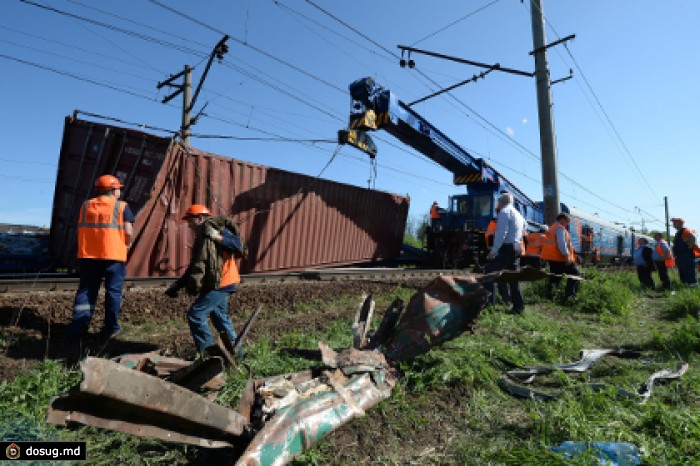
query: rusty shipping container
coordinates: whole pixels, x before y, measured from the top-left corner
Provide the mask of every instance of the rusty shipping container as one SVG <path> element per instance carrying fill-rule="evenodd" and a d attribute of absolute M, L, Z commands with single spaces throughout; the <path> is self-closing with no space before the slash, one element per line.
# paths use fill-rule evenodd
<path fill-rule="evenodd" d="M 193 235 L 181 217 L 191 203 L 205 204 L 216 214 L 229 214 L 241 225 L 241 232 L 249 247 L 250 256 L 239 265 L 243 273 L 285 271 L 360 263 L 398 256 L 409 206 L 408 198 L 272 168 L 184 147 L 170 139 L 134 130 L 67 117 L 65 124 L 53 205 L 50 244 L 51 254 L 62 264 L 74 267 L 77 244 L 76 220 L 82 203 L 94 193 L 92 188 L 97 175 L 113 173 L 124 183 L 122 199 L 127 201 L 136 217 L 135 242 L 129 254 L 126 273 L 132 277 L 174 276 L 182 274 L 188 265 Z"/>

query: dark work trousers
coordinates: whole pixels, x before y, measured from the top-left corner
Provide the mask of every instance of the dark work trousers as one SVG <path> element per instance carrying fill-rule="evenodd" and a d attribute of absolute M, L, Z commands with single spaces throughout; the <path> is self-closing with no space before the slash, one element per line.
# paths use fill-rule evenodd
<path fill-rule="evenodd" d="M 580 276 L 580 273 L 575 263 L 570 263 L 554 261 L 549 261 L 549 269 L 551 274 L 561 275 L 565 273 L 568 275 L 576 276 Z M 569 278 L 567 281 L 565 293 L 565 297 L 575 297 L 580 281 Z M 547 295 L 551 297 L 552 295 L 552 289 L 554 286 L 558 286 L 562 278 L 559 276 L 550 276 L 547 285 Z"/>
<path fill-rule="evenodd" d="M 510 270 L 517 271 L 519 268 L 520 255 L 516 254 L 513 244 L 503 244 L 499 250 L 494 260 L 486 264 L 485 273 L 488 273 L 503 270 Z M 517 311 L 521 311 L 525 308 L 519 282 L 507 283 L 498 283 L 498 288 L 502 298 L 507 302 L 512 301 L 513 309 Z M 485 285 L 486 290 L 491 293 L 491 304 L 495 304 L 496 299 L 495 294 L 494 283 Z"/>
<path fill-rule="evenodd" d="M 68 331 L 70 336 L 81 337 L 87 334 L 90 321 L 95 308 L 99 290 L 103 279 L 105 284 L 105 317 L 102 332 L 110 334 L 117 332 L 120 328 L 118 321 L 120 310 L 123 284 L 126 270 L 125 263 L 111 260 L 79 259 L 80 275 L 79 287 L 75 296 L 72 322 Z"/>
<path fill-rule="evenodd" d="M 692 285 L 696 285 L 698 282 L 696 273 L 694 257 L 689 255 L 680 255 L 680 254 L 676 256 L 676 265 L 679 273 L 679 277 L 682 283 Z"/>
<path fill-rule="evenodd" d="M 541 269 L 542 267 L 542 262 L 539 256 L 523 256 L 520 258 L 520 262 L 521 266 L 529 266 L 534 268 Z"/>
<path fill-rule="evenodd" d="M 667 267 L 666 266 L 665 261 L 655 261 L 656 270 L 658 271 L 659 278 L 661 282 L 663 289 L 667 290 L 671 290 L 671 285 Z"/>
<path fill-rule="evenodd" d="M 643 287 L 652 288 L 650 289 L 655 289 L 655 285 L 652 276 L 652 269 L 646 265 L 637 265 L 636 267 L 639 280 Z"/>

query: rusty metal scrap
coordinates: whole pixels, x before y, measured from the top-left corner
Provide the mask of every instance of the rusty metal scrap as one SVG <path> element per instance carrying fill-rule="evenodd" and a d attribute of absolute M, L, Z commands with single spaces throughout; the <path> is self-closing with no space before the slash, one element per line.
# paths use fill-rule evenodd
<path fill-rule="evenodd" d="M 52 400 L 47 421 L 57 424 L 76 422 L 148 437 L 209 447 L 229 447 L 250 442 L 237 461 L 239 465 L 283 465 L 332 431 L 389 397 L 397 378 L 396 363 L 413 358 L 470 330 L 486 303 L 487 293 L 482 284 L 493 280 L 536 279 L 542 274 L 526 271 L 521 273 L 500 273 L 477 277 L 440 276 L 413 296 L 404 310 L 403 301 L 395 300 L 389 307 L 376 331 L 370 331 L 374 306 L 371 296 L 364 295 L 353 324 L 354 348 L 335 351 L 320 341 L 319 346 L 324 368 L 248 381 L 244 390 L 236 412 L 211 402 L 194 392 L 209 388 L 215 391 L 224 366 L 222 358 L 203 359 L 194 363 L 160 357 L 155 353 L 120 358 L 120 363 L 90 358 L 80 364 L 85 378 L 79 390 Z M 236 343 L 222 342 L 223 354 L 233 356 L 259 310 L 253 315 Z"/>
<path fill-rule="evenodd" d="M 243 433 L 248 421 L 234 411 L 212 402 L 185 388 L 145 373 L 130 369 L 113 361 L 88 357 L 80 363 L 84 378 L 78 390 L 53 399 L 50 405 L 47 422 L 61 425 L 76 422 L 137 435 L 210 447 L 230 447 L 235 438 Z"/>
<path fill-rule="evenodd" d="M 386 343 L 385 353 L 390 360 L 403 361 L 411 359 L 460 335 L 471 328 L 486 304 L 487 292 L 474 276 L 460 277 L 446 275 L 437 278 L 421 290 L 412 296 L 399 322 Z"/>

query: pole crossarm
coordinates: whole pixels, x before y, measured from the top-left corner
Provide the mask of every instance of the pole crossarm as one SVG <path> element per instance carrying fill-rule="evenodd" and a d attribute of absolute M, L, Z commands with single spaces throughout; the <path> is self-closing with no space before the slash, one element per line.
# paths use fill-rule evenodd
<path fill-rule="evenodd" d="M 396 46 L 403 51 L 406 51 L 410 53 L 416 53 L 430 56 L 469 65 L 512 74 L 520 75 L 529 77 L 533 77 L 536 73 L 503 67 L 499 64 L 488 64 L 453 56 L 402 45 Z"/>
<path fill-rule="evenodd" d="M 577 36 L 575 34 L 571 34 L 571 35 L 565 37 L 551 43 L 535 49 L 530 52 L 529 51 L 529 55 L 533 55 L 540 52 L 552 47 L 568 41 L 573 39 Z"/>

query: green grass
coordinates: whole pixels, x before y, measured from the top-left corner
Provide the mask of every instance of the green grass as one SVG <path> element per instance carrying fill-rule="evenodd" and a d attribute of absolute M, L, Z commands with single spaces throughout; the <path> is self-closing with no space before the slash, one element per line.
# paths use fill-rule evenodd
<path fill-rule="evenodd" d="M 484 311 L 477 322 L 475 334 L 466 334 L 400 366 L 401 377 L 389 398 L 304 453 L 294 464 L 396 464 L 547 465 L 592 464 L 592 459 L 565 460 L 550 449 L 566 440 L 583 441 L 629 442 L 639 447 L 646 465 L 700 464 L 700 325 L 693 311 L 699 291 L 681 289 L 674 295 L 655 294 L 641 289 L 633 273 L 612 274 L 586 270 L 586 281 L 581 284 L 578 301 L 570 305 L 543 299 L 544 283 L 533 283 L 526 288 L 526 315 L 518 317 L 494 310 Z M 61 429 L 43 424 L 48 399 L 76 383 L 80 375 L 49 360 L 9 383 L 0 383 L 0 418 L 16 420 L 2 425 L 4 438 L 87 439 L 90 458 L 96 464 L 132 463 L 167 464 L 201 460 L 209 454 L 197 448 L 166 444 L 89 428 Z M 496 355 L 522 365 L 549 365 L 577 360 L 581 348 L 635 348 L 644 352 L 642 359 L 604 358 L 585 374 L 556 373 L 537 380 L 533 388 L 562 395 L 554 401 L 542 402 L 517 399 L 499 389 L 500 368 Z M 351 346 L 350 316 L 314 333 L 289 332 L 275 341 L 262 337 L 248 349 L 248 361 L 256 377 L 307 369 L 321 364 L 286 353 L 285 348 L 316 349 L 318 339 L 338 348 Z M 580 388 L 584 382 L 603 382 L 635 392 L 651 373 L 663 368 L 674 368 L 681 360 L 690 363 L 690 371 L 679 380 L 657 384 L 647 405 L 619 398 L 613 389 L 595 393 Z M 295 305 L 297 312 L 324 312 L 344 306 L 351 317 L 359 299 L 355 295 L 332 301 Z M 231 371 L 218 402 L 235 407 L 248 374 Z M 390 293 L 376 297 L 378 316 L 396 295 L 407 301 L 414 290 L 399 287 Z"/>
<path fill-rule="evenodd" d="M 416 248 L 423 249 L 424 245 L 423 244 L 419 239 L 412 235 L 408 234 L 404 234 L 404 236 L 403 243 Z"/>
<path fill-rule="evenodd" d="M 697 318 L 700 311 L 700 288 L 695 287 L 693 288 L 684 288 L 677 290 L 674 294 L 670 296 L 668 306 L 668 315 L 673 318 L 677 318 L 691 315 Z"/>

